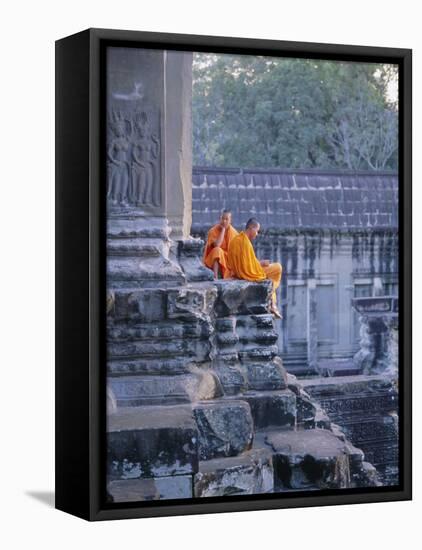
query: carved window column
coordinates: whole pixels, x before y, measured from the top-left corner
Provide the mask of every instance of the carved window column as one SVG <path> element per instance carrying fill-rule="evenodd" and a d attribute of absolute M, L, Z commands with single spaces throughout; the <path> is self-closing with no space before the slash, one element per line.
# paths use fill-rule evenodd
<path fill-rule="evenodd" d="M 307 281 L 307 353 L 308 367 L 313 369 L 318 373 L 318 342 L 317 319 L 317 287 L 315 278 L 309 278 Z"/>

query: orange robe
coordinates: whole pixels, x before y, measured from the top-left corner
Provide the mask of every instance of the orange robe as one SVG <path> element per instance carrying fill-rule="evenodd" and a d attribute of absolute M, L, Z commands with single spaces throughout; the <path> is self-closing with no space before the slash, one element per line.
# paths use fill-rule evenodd
<path fill-rule="evenodd" d="M 232 276 L 231 272 L 227 264 L 227 253 L 230 242 L 239 234 L 231 225 L 226 229 L 224 238 L 220 246 L 221 247 L 216 247 L 214 243 L 219 237 L 221 232 L 221 228 L 220 224 L 217 224 L 208 231 L 207 242 L 204 248 L 203 261 L 204 265 L 213 270 L 213 264 L 215 260 L 218 260 L 221 271 L 224 279 L 229 278 Z"/>
<path fill-rule="evenodd" d="M 255 282 L 270 279 L 273 283 L 273 289 L 272 298 L 275 305 L 276 302 L 276 290 L 280 284 L 282 272 L 282 267 L 280 263 L 270 263 L 269 266 L 263 267 L 257 259 L 251 242 L 247 235 L 242 230 L 230 243 L 228 253 L 228 265 L 233 274 L 233 277 Z"/>

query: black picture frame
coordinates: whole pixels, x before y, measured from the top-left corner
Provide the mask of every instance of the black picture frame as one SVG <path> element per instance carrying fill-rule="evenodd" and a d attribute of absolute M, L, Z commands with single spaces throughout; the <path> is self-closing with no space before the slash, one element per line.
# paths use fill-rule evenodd
<path fill-rule="evenodd" d="M 362 503 L 408 500 L 412 499 L 412 375 L 411 371 L 412 357 L 411 198 L 412 164 L 412 50 L 392 48 L 327 44 L 100 29 L 90 29 L 56 41 L 56 508 L 90 521 L 131 518 Z M 399 362 L 400 411 L 399 418 L 400 450 L 400 482 L 399 486 L 277 494 L 120 504 L 107 503 L 105 496 L 105 368 L 105 272 L 105 198 L 100 186 L 105 177 L 104 142 L 104 50 L 109 44 L 149 48 L 240 53 L 368 62 L 396 63 L 399 67 L 399 301 L 400 305 Z"/>

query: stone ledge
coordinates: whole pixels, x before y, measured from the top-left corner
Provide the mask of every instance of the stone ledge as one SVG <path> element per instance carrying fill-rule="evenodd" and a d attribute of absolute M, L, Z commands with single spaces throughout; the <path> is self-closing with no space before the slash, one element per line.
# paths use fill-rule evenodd
<path fill-rule="evenodd" d="M 187 498 L 192 498 L 193 494 L 193 479 L 191 474 L 187 476 L 178 476 L 155 478 L 136 479 L 111 481 L 107 486 L 107 490 L 112 502 L 132 502 L 156 500 Z"/>
<path fill-rule="evenodd" d="M 119 409 L 108 417 L 107 436 L 107 464 L 108 480 L 161 477 L 190 474 L 197 471 L 198 463 L 198 432 L 190 406 L 151 407 L 132 407 Z"/>
<path fill-rule="evenodd" d="M 266 435 L 265 440 L 274 452 L 274 459 L 275 485 L 280 489 L 339 488 L 351 487 L 352 465 L 356 469 L 363 459 L 363 452 L 342 441 L 329 431 L 317 429 L 283 432 L 271 432 Z"/>
<path fill-rule="evenodd" d="M 223 399 L 228 401 L 234 399 L 241 399 L 249 403 L 251 410 L 255 428 L 257 430 L 267 428 L 271 426 L 278 427 L 295 427 L 296 423 L 296 396 L 289 390 L 281 390 L 277 391 L 265 391 L 261 392 L 255 391 L 248 391 L 238 396 L 225 396 Z"/>
<path fill-rule="evenodd" d="M 199 400 L 221 397 L 223 393 L 219 380 L 212 370 L 196 368 L 192 366 L 189 373 L 169 376 L 159 375 L 136 375 L 109 377 L 108 383 L 114 394 L 119 407 L 150 405 L 168 405 L 195 402 Z"/>
<path fill-rule="evenodd" d="M 273 492 L 273 467 L 271 453 L 264 449 L 255 449 L 243 453 L 239 456 L 227 458 L 223 458 L 200 462 L 198 472 L 194 477 L 194 497 L 207 497 L 241 495 L 250 494 L 269 493 Z"/>
<path fill-rule="evenodd" d="M 227 457 L 236 455 L 250 448 L 252 444 L 254 432 L 254 427 L 249 404 L 241 400 L 233 400 L 227 401 L 220 400 L 214 401 L 201 402 L 193 406 L 194 416 L 198 427 L 199 435 L 199 450 L 200 460 L 207 460 L 219 457 Z"/>

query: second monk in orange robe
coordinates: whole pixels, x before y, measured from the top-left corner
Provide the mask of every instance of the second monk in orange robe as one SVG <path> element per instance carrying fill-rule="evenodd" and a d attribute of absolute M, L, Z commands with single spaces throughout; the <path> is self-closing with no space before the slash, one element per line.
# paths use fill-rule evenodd
<path fill-rule="evenodd" d="M 219 223 L 215 225 L 209 230 L 203 256 L 203 264 L 214 271 L 214 278 L 218 279 L 219 271 L 224 279 L 232 277 L 231 272 L 227 264 L 227 253 L 230 242 L 239 234 L 231 225 L 231 212 L 225 209 L 221 215 Z"/>
<path fill-rule="evenodd" d="M 271 312 L 278 318 L 282 317 L 276 305 L 276 290 L 280 285 L 282 273 L 282 267 L 280 263 L 271 263 L 267 260 L 259 261 L 256 257 L 251 241 L 255 239 L 259 232 L 260 224 L 255 218 L 251 218 L 246 225 L 245 231 L 240 232 L 230 243 L 228 251 L 228 265 L 233 274 L 233 277 L 250 281 L 261 281 L 269 278 L 273 284 L 273 288 L 271 304 Z"/>

